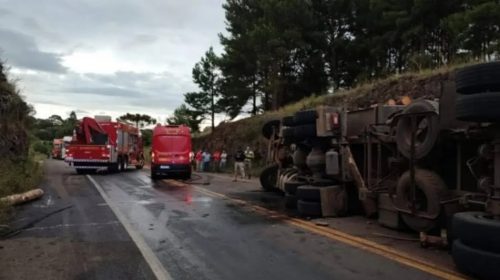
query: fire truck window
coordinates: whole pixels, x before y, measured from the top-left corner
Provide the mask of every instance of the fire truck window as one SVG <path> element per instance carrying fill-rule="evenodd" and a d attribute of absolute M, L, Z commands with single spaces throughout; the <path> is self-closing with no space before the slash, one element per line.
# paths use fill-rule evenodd
<path fill-rule="evenodd" d="M 92 142 L 92 144 L 103 145 L 107 144 L 108 138 L 109 137 L 105 134 L 102 134 L 93 130 L 91 130 Z"/>

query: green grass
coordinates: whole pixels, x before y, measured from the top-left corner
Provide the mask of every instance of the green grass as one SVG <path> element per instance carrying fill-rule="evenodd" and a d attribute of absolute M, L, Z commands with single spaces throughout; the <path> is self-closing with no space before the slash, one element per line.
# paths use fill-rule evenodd
<path fill-rule="evenodd" d="M 41 180 L 43 175 L 42 168 L 38 161 L 43 157 L 46 158 L 46 155 L 36 154 L 32 153 L 27 160 L 14 162 L 6 160 L 0 162 L 0 197 L 4 197 L 12 194 L 21 193 L 37 187 Z M 4 203 L 0 202 L 0 225 L 6 223 L 10 215 L 10 206 Z"/>

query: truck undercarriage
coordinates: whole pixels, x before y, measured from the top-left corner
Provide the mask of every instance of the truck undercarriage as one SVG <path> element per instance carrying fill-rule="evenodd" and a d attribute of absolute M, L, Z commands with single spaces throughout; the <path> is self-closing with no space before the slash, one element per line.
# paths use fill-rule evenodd
<path fill-rule="evenodd" d="M 298 112 L 281 120 L 273 120 L 263 126 L 263 135 L 269 139 L 268 159 L 269 167 L 261 173 L 261 184 L 265 190 L 278 189 L 285 193 L 286 204 L 304 216 L 339 216 L 363 212 L 367 217 L 378 218 L 379 224 L 396 229 L 409 228 L 420 233 L 422 246 L 433 242 L 443 246 L 451 245 L 454 260 L 462 270 L 487 278 L 499 274 L 499 268 L 493 264 L 500 259 L 500 140 L 500 114 L 498 110 L 500 103 L 500 76 L 500 63 L 487 63 L 464 68 L 457 72 L 456 81 L 443 83 L 440 96 L 416 100 L 407 105 L 375 105 L 368 108 L 347 110 L 341 103 Z M 470 258 L 482 259 L 480 264 L 471 265 Z"/>

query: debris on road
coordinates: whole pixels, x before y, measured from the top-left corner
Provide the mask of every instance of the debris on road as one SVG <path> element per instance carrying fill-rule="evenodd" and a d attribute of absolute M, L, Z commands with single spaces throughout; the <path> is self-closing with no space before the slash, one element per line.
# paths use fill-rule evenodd
<path fill-rule="evenodd" d="M 15 194 L 0 198 L 0 202 L 1 201 L 10 205 L 15 205 L 24 203 L 28 201 L 34 200 L 40 198 L 44 193 L 43 189 L 38 188 L 33 190 L 32 190 L 19 194 Z"/>

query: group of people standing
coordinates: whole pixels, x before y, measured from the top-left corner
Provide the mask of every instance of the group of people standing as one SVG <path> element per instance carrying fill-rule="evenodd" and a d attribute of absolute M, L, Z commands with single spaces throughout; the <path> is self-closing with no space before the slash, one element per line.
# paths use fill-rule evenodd
<path fill-rule="evenodd" d="M 211 154 L 207 149 L 201 150 L 200 148 L 195 154 L 191 152 L 191 160 L 195 162 L 196 166 L 196 171 L 201 172 L 206 172 L 210 171 L 217 172 L 223 171 L 227 167 L 228 156 L 227 152 L 223 149 L 222 151 L 218 150 L 215 151 Z M 252 163 L 254 159 L 254 152 L 247 146 L 244 152 L 239 146 L 234 155 L 234 181 L 236 181 L 239 174 L 243 178 L 251 178 Z"/>
<path fill-rule="evenodd" d="M 218 172 L 226 168 L 228 153 L 224 150 L 221 151 L 219 150 L 214 151 L 212 155 L 206 150 L 199 150 L 194 156 L 194 160 L 196 164 L 196 171 L 203 172 L 213 171 Z"/>

